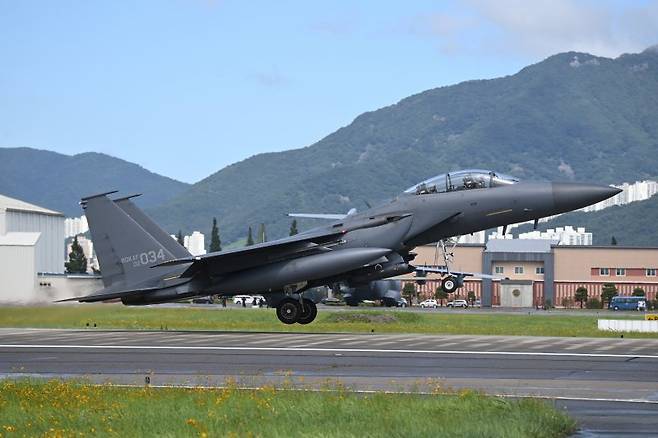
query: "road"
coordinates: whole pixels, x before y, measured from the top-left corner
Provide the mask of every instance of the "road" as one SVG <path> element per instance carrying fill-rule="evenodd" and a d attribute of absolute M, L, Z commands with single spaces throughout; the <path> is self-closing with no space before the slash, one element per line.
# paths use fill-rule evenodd
<path fill-rule="evenodd" d="M 656 432 L 658 411 L 658 340 L 498 336 L 363 334 L 317 334 L 70 330 L 0 329 L 0 376 L 84 377 L 96 382 L 109 381 L 126 384 L 144 384 L 147 377 L 152 385 L 199 385 L 222 386 L 230 379 L 243 386 L 257 386 L 267 383 L 314 389 L 342 385 L 361 391 L 382 390 L 427 392 L 473 388 L 493 394 L 516 397 L 536 396 L 546 398 L 567 409 L 583 423 L 582 435 L 633 433 L 648 435 Z"/>

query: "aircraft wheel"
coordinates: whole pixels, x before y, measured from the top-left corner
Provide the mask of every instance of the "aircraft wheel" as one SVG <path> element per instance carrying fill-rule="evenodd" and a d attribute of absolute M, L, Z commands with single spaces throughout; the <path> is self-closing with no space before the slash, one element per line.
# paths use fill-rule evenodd
<path fill-rule="evenodd" d="M 279 302 L 276 307 L 276 313 L 278 318 L 282 323 L 287 324 L 292 324 L 298 321 L 298 319 L 301 313 L 301 307 L 299 304 L 298 300 L 290 298 L 285 298 Z"/>
<path fill-rule="evenodd" d="M 455 278 L 451 276 L 444 278 L 441 283 L 441 289 L 447 293 L 451 293 L 455 291 L 458 287 L 457 282 Z"/>
<path fill-rule="evenodd" d="M 317 314 L 317 308 L 316 304 L 312 301 L 308 299 L 303 299 L 303 305 L 301 308 L 301 312 L 296 322 L 300 324 L 308 324 L 312 322 L 316 318 Z"/>

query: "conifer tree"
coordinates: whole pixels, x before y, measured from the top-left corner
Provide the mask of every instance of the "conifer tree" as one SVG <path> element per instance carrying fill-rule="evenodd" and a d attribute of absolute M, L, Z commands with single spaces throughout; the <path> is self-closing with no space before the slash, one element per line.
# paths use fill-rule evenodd
<path fill-rule="evenodd" d="M 575 301 L 580 303 L 580 307 L 582 310 L 584 303 L 588 302 L 588 291 L 585 287 L 581 286 L 576 289 L 574 297 Z"/>
<path fill-rule="evenodd" d="M 87 269 L 87 261 L 86 257 L 82 248 L 78 242 L 77 236 L 75 236 L 73 243 L 72 241 L 71 251 L 69 254 L 69 261 L 65 263 L 66 273 L 86 273 Z"/>
<path fill-rule="evenodd" d="M 179 231 L 177 235 L 176 234 L 176 239 L 178 243 L 182 246 L 184 246 L 184 238 L 182 234 L 182 232 L 179 228 Z"/>
<path fill-rule="evenodd" d="M 263 224 L 262 222 L 260 225 L 258 237 L 259 241 L 259 243 L 263 243 L 267 241 L 265 226 L 264 222 Z"/>
<path fill-rule="evenodd" d="M 298 234 L 297 223 L 296 219 L 294 219 L 291 224 L 290 229 L 289 235 L 292 236 Z"/>
<path fill-rule="evenodd" d="M 252 234 L 252 230 L 251 226 L 249 226 L 247 239 L 246 246 L 250 246 L 254 244 L 254 240 Z"/>
<path fill-rule="evenodd" d="M 218 229 L 216 217 L 213 217 L 213 221 L 211 233 L 211 239 L 209 248 L 210 252 L 214 252 L 221 251 L 221 242 Z"/>

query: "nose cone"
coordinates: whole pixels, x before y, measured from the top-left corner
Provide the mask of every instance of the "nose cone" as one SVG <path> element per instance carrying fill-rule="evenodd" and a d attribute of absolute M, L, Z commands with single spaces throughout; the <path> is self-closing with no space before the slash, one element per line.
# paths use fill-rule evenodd
<path fill-rule="evenodd" d="M 603 185 L 599 185 L 578 183 L 552 183 L 553 196 L 555 208 L 561 212 L 572 211 L 589 205 L 594 204 L 609 198 L 623 191 L 617 188 Z"/>

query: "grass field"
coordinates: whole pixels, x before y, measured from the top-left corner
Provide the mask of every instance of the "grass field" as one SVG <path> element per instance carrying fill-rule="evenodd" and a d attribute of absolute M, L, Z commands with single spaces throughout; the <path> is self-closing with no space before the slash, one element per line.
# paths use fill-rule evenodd
<path fill-rule="evenodd" d="M 355 332 L 398 333 L 523 335 L 540 336 L 619 337 L 614 333 L 602 332 L 597 329 L 597 316 L 573 314 L 575 311 L 550 315 L 526 314 L 473 313 L 458 310 L 449 313 L 428 311 L 424 312 L 362 310 L 320 311 L 316 321 L 308 325 L 284 325 L 278 321 L 273 309 L 199 308 L 128 307 L 118 304 L 32 307 L 0 307 L 0 327 L 72 328 L 183 330 L 265 331 L 270 332 Z M 657 334 L 625 333 L 625 337 L 657 338 Z M 641 318 L 641 315 L 622 315 L 616 314 L 602 317 Z"/>
<path fill-rule="evenodd" d="M 143 388 L 112 387 L 108 385 L 98 386 L 52 380 L 48 382 L 0 380 L 0 436 L 232 436 L 236 437 L 251 436 L 276 437 L 301 436 L 327 437 L 366 436 L 406 437 L 413 436 L 505 436 L 546 437 L 566 436 L 575 430 L 575 421 L 543 402 L 531 399 L 509 400 L 484 395 L 468 391 L 450 395 L 374 394 L 357 394 L 339 390 L 328 392 L 302 392 L 277 389 L 272 387 L 248 390 L 229 387 L 223 389 Z"/>

